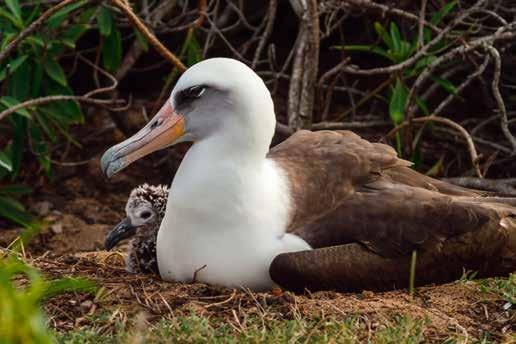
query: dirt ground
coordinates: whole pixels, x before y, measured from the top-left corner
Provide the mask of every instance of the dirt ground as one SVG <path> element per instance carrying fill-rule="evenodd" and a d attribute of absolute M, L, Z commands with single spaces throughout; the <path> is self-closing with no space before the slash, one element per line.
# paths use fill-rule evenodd
<path fill-rule="evenodd" d="M 480 339 L 487 332 L 494 341 L 507 342 L 515 341 L 516 325 L 516 312 L 504 309 L 505 302 L 498 293 L 481 291 L 477 282 L 461 281 L 447 285 L 420 287 L 412 299 L 405 290 L 379 293 L 366 291 L 356 294 L 344 294 L 333 292 L 306 293 L 301 295 L 275 290 L 269 293 L 255 293 L 215 288 L 200 284 L 187 285 L 162 282 L 158 277 L 131 274 L 124 271 L 122 254 L 102 252 L 105 233 L 124 216 L 124 206 L 131 189 L 141 183 L 170 183 L 171 171 L 186 148 L 182 146 L 172 153 L 157 154 L 136 163 L 111 181 L 107 181 L 100 173 L 99 158 L 106 145 L 105 141 L 116 141 L 118 136 L 114 135 L 100 144 L 93 142 L 90 150 L 99 152 L 86 166 L 58 169 L 53 183 L 34 183 L 36 190 L 29 201 L 31 209 L 47 222 L 43 231 L 34 238 L 26 249 L 29 263 L 41 269 L 48 277 L 56 278 L 64 276 L 87 277 L 97 282 L 103 290 L 95 296 L 87 294 L 68 294 L 52 298 L 45 303 L 51 326 L 60 331 L 66 331 L 90 325 L 95 315 L 107 311 L 129 320 L 144 310 L 152 320 L 168 314 L 189 314 L 193 312 L 201 316 L 222 318 L 231 323 L 252 315 L 285 319 L 291 319 L 298 315 L 314 319 L 323 316 L 345 319 L 351 316 L 359 317 L 371 332 L 396 315 L 407 315 L 414 319 L 424 319 L 430 321 L 425 333 L 430 342 L 441 342 L 452 332 L 463 338 Z M 20 229 L 0 228 L 0 247 L 8 246 L 19 234 Z"/>

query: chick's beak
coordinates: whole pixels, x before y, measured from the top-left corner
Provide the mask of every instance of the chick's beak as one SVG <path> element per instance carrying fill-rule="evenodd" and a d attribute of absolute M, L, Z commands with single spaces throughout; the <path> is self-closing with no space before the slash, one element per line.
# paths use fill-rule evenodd
<path fill-rule="evenodd" d="M 136 233 L 136 227 L 132 225 L 131 221 L 129 217 L 127 217 L 119 223 L 107 234 L 104 246 L 107 251 L 111 250 L 115 246 L 122 240 L 130 237 Z"/>
<path fill-rule="evenodd" d="M 129 165 L 133 162 L 155 151 L 166 147 L 180 141 L 181 137 L 185 134 L 185 121 L 184 116 L 174 111 L 168 100 L 150 122 L 134 135 L 126 140 L 112 147 L 105 152 L 101 159 L 101 167 L 105 175 L 109 178 Z"/>

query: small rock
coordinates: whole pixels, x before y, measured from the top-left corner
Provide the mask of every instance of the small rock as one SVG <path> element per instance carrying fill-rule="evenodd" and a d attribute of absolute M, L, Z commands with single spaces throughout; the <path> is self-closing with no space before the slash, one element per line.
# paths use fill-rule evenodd
<path fill-rule="evenodd" d="M 40 201 L 42 202 L 38 202 L 32 205 L 32 209 L 37 215 L 41 216 L 45 216 L 49 214 L 53 206 L 54 205 L 50 202 L 46 201 Z"/>
<path fill-rule="evenodd" d="M 81 311 L 86 312 L 90 310 L 93 305 L 93 302 L 90 300 L 85 300 L 87 301 L 83 301 L 80 305 Z"/>
<path fill-rule="evenodd" d="M 63 231 L 63 227 L 62 222 L 57 222 L 51 225 L 51 229 L 54 234 L 61 234 Z"/>

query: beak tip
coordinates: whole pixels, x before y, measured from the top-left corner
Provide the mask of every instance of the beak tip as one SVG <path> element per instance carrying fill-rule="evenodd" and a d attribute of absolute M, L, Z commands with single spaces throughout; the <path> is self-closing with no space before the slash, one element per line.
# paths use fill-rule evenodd
<path fill-rule="evenodd" d="M 116 173 L 121 169 L 121 163 L 120 159 L 117 158 L 115 153 L 113 147 L 112 147 L 105 152 L 101 158 L 101 163 L 100 163 L 103 174 L 109 179 Z"/>

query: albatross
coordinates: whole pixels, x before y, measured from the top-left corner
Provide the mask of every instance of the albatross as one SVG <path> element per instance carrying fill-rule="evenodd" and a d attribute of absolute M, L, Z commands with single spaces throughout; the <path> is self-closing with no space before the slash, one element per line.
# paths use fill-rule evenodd
<path fill-rule="evenodd" d="M 131 238 L 128 249 L 125 263 L 127 271 L 135 273 L 152 274 L 159 274 L 156 253 L 156 244 L 157 234 L 163 217 L 165 213 L 168 193 L 168 187 L 161 185 L 150 185 L 145 183 L 133 189 L 126 203 L 125 211 L 127 216 L 114 227 L 106 236 L 105 245 L 105 249 L 109 251 L 121 241 L 125 239 Z"/>
<path fill-rule="evenodd" d="M 516 269 L 516 199 L 499 198 L 432 179 L 411 169 L 408 161 L 398 158 L 396 152 L 388 145 L 370 142 L 349 131 L 299 131 L 277 146 L 269 150 L 276 122 L 273 100 L 263 80 L 246 65 L 233 59 L 213 58 L 194 64 L 179 78 L 168 100 L 148 124 L 133 136 L 107 150 L 100 161 L 104 173 L 110 177 L 135 161 L 155 151 L 185 141 L 193 142 L 181 163 L 170 186 L 165 215 L 157 236 L 157 257 L 160 274 L 163 280 L 185 282 L 197 281 L 230 287 L 243 287 L 259 290 L 271 288 L 274 282 L 289 289 L 329 289 L 348 290 L 365 287 L 400 287 L 408 280 L 410 256 L 415 249 L 418 253 L 416 279 L 420 284 L 458 279 L 464 269 L 474 269 L 486 274 L 507 273 Z"/>

